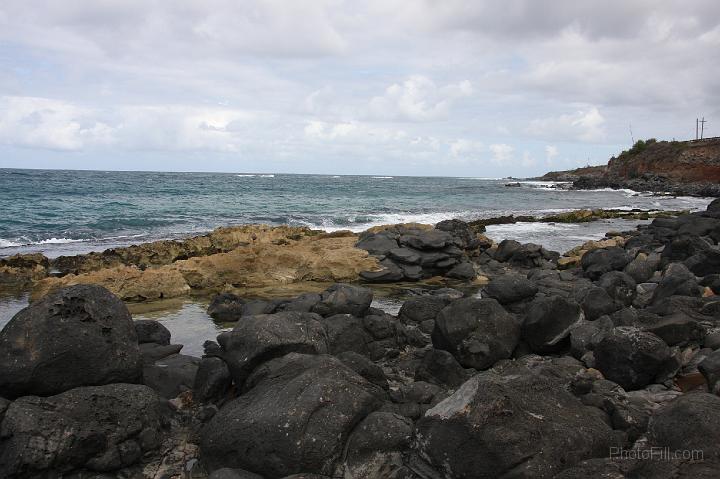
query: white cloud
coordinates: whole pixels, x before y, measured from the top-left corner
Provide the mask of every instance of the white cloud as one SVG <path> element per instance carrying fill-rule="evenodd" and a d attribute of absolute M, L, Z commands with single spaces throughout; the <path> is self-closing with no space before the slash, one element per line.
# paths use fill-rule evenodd
<path fill-rule="evenodd" d="M 556 157 L 558 156 L 559 152 L 557 147 L 553 145 L 546 145 L 545 148 L 546 159 L 546 163 L 547 165 L 551 165 Z"/>
<path fill-rule="evenodd" d="M 515 149 L 512 145 L 504 144 L 491 144 L 489 148 L 492 154 L 491 161 L 496 164 L 503 165 L 508 163 L 512 161 Z"/>
<path fill-rule="evenodd" d="M 237 151 L 242 143 L 238 130 L 251 120 L 257 120 L 256 115 L 248 112 L 218 108 L 193 108 L 175 105 L 147 105 L 125 106 L 110 110 L 95 109 L 67 102 L 46 98 L 5 96 L 0 99 L 0 143 L 13 146 L 75 151 L 103 147 L 131 150 L 190 150 Z"/>
<path fill-rule="evenodd" d="M 447 117 L 452 104 L 458 99 L 472 95 L 473 91 L 472 84 L 467 80 L 439 87 L 429 78 L 419 75 L 414 75 L 399 83 L 395 83 L 388 87 L 383 95 L 372 98 L 369 104 L 369 115 L 375 119 L 388 120 L 401 120 L 418 122 L 435 120 Z"/>
<path fill-rule="evenodd" d="M 5 97 L 0 98 L 0 143 L 26 147 L 59 150 L 78 150 L 89 144 L 100 144 L 111 143 L 111 127 L 94 119 L 92 110 L 61 101 L 34 97 Z"/>
<path fill-rule="evenodd" d="M 45 149 L 34 156 L 47 159 L 64 156 L 48 150 L 95 150 L 114 154 L 125 150 L 174 151 L 173 157 L 194 161 L 193 151 L 206 151 L 222 159 L 236 152 L 256 159 L 263 167 L 289 171 L 312 170 L 319 161 L 355 172 L 362 160 L 374 158 L 379 169 L 414 161 L 419 173 L 472 175 L 473 164 L 482 161 L 500 177 L 537 159 L 533 167 L 538 174 L 547 162 L 566 166 L 545 144 L 562 144 L 563 158 L 592 158 L 599 163 L 626 146 L 630 121 L 637 136 L 680 139 L 693 137 L 695 116 L 720 116 L 720 62 L 708 61 L 720 42 L 720 3 L 714 0 L 660 2 L 649 0 L 570 1 L 509 0 L 502 2 L 371 0 L 353 3 L 348 0 L 184 0 L 180 2 L 53 0 L 3 0 L 0 11 L 0 144 Z M 175 163 L 149 165 L 126 153 L 127 168 L 173 169 Z M 0 154 L 0 166 L 5 166 L 13 155 Z M 709 134 L 719 134 L 711 122 Z M 287 162 L 271 163 L 279 155 Z"/>
<path fill-rule="evenodd" d="M 471 155 L 477 155 L 478 153 L 486 151 L 484 144 L 482 142 L 465 139 L 456 139 L 450 143 L 449 148 L 451 156 L 456 157 L 461 157 Z"/>
<path fill-rule="evenodd" d="M 604 128 L 605 120 L 599 110 L 595 106 L 585 110 L 579 110 L 570 114 L 565 114 L 558 116 L 532 120 L 527 128 L 527 132 L 531 135 L 545 139 L 569 138 L 574 140 L 586 142 L 597 142 L 605 139 L 606 133 Z"/>

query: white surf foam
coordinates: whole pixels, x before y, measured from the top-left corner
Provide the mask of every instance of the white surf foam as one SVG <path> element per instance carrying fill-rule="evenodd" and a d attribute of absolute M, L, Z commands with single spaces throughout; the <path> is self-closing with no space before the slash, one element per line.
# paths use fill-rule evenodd
<path fill-rule="evenodd" d="M 0 248 L 16 247 L 21 246 L 22 246 L 22 244 L 0 238 Z"/>

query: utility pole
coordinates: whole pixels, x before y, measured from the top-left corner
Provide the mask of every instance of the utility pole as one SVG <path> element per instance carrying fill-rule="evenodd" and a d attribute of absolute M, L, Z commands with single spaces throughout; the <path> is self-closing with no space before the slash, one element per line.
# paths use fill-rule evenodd
<path fill-rule="evenodd" d="M 696 135 L 695 139 L 697 140 L 699 137 L 699 120 L 700 119 L 696 118 Z"/>
<path fill-rule="evenodd" d="M 629 127 L 629 129 L 631 137 L 631 144 L 633 145 L 635 144 L 632 130 L 632 126 L 630 122 Z"/>
<path fill-rule="evenodd" d="M 703 116 L 700 122 L 701 126 L 700 135 L 700 139 L 702 139 L 704 134 L 704 124 L 706 121 Z"/>

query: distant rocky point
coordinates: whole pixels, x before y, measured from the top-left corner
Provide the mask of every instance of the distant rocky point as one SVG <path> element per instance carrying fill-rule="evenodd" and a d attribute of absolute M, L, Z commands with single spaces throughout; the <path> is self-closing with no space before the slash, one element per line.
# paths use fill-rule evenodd
<path fill-rule="evenodd" d="M 720 197 L 720 137 L 689 141 L 658 141 L 652 138 L 646 141 L 640 140 L 630 149 L 610 159 L 607 165 L 591 166 L 568 171 L 550 172 L 538 179 L 549 181 L 563 181 L 572 182 L 572 189 L 624 188 L 640 191 L 663 192 L 679 195 Z"/>

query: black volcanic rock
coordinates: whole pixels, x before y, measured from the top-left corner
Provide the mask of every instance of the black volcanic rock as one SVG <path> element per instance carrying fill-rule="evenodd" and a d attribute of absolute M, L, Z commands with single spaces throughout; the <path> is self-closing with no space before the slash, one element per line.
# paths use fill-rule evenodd
<path fill-rule="evenodd" d="M 648 385 L 661 373 L 666 366 L 670 358 L 670 349 L 664 341 L 654 334 L 632 327 L 616 327 L 595 347 L 596 368 L 601 371 L 606 378 L 619 384 L 626 390 L 638 389 Z"/>
<path fill-rule="evenodd" d="M 72 470 L 83 469 L 108 473 L 140 462 L 144 454 L 157 450 L 161 444 L 163 429 L 167 422 L 168 411 L 163 401 L 149 388 L 143 385 L 121 384 L 111 384 L 102 386 L 80 387 L 49 397 L 26 396 L 12 402 L 5 413 L 0 434 L 0 476 L 7 478 L 48 477 L 67 477 Z"/>
<path fill-rule="evenodd" d="M 0 333 L 0 396 L 11 398 L 27 395 L 52 395 L 80 386 L 139 382 L 142 376 L 141 359 L 136 330 L 127 308 L 122 301 L 104 288 L 93 285 L 78 285 L 62 289 L 50 294 L 17 313 Z"/>
<path fill-rule="evenodd" d="M 499 360 L 509 358 L 518 343 L 520 335 L 520 326 L 517 320 L 493 299 L 462 298 L 453 302 L 438 314 L 432 334 L 432 340 L 435 348 L 451 352 L 463 366 L 486 370 Z"/>

